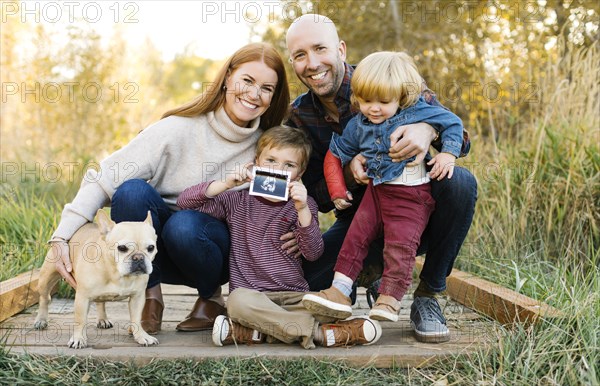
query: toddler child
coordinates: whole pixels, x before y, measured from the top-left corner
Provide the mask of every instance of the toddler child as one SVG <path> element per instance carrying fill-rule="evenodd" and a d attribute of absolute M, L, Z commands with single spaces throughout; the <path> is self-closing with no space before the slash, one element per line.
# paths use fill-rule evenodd
<path fill-rule="evenodd" d="M 397 321 L 401 300 L 411 283 L 415 258 L 421 237 L 435 204 L 430 192 L 429 178 L 452 178 L 455 159 L 460 155 L 463 127 L 460 118 L 442 107 L 427 105 L 421 95 L 423 80 L 411 58 L 407 54 L 399 52 L 379 52 L 367 56 L 356 68 L 351 81 L 353 103 L 358 105 L 361 112 L 350 121 L 341 135 L 334 134 L 325 161 L 324 169 L 329 191 L 336 208 L 344 209 L 351 205 L 352 196 L 346 189 L 342 167 L 360 153 L 366 160 L 366 172 L 370 180 L 368 187 L 346 236 L 337 259 L 332 287 L 315 294 L 306 294 L 303 299 L 304 306 L 315 313 L 343 318 L 352 314 L 350 296 L 353 284 L 361 270 L 371 242 L 384 234 L 384 268 L 377 301 L 369 313 L 370 318 L 378 320 Z M 399 125 L 426 122 L 437 130 L 442 142 L 442 151 L 426 163 L 433 168 L 427 173 L 425 162 L 414 164 L 414 158 L 400 162 L 393 162 L 388 153 L 392 145 L 391 135 Z"/>

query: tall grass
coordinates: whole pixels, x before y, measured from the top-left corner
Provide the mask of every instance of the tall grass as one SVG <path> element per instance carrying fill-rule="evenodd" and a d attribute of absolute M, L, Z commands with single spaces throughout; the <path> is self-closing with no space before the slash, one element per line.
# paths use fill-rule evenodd
<path fill-rule="evenodd" d="M 544 272 L 560 265 L 582 273 L 597 270 L 599 260 L 600 228 L 600 56 L 598 44 L 586 49 L 570 49 L 562 59 L 562 64 L 550 63 L 545 70 L 547 75 L 539 79 L 539 102 L 531 106 L 532 118 L 514 139 L 496 142 L 493 138 L 478 142 L 473 147 L 473 157 L 477 160 L 474 171 L 479 183 L 479 199 L 463 262 L 471 270 L 476 269 L 495 277 L 497 269 L 504 273 L 515 273 L 514 260 L 517 267 L 538 263 L 537 269 Z"/>
<path fill-rule="evenodd" d="M 36 268 L 40 268 L 48 251 L 47 241 L 58 224 L 64 200 L 73 196 L 75 192 L 75 187 L 61 183 L 45 185 L 28 181 L 18 184 L 0 184 L 0 281 L 7 280 L 19 274 Z M 58 289 L 58 296 L 69 298 L 74 296 L 74 292 L 70 286 L 65 283 L 61 282 Z"/>
<path fill-rule="evenodd" d="M 559 308 L 566 316 L 560 319 L 548 320 L 527 329 L 520 325 L 508 326 L 497 330 L 499 344 L 457 361 L 461 369 L 448 374 L 453 381 L 508 385 L 540 384 L 557 385 L 575 384 L 600 385 L 600 271 L 600 51 L 597 43 L 586 50 L 567 47 L 560 63 L 549 63 L 539 84 L 539 103 L 531 106 L 532 114 L 531 122 L 522 126 L 520 133 L 513 140 L 478 142 L 473 147 L 477 165 L 473 170 L 479 181 L 479 195 L 474 222 L 457 266 Z"/>
<path fill-rule="evenodd" d="M 46 242 L 49 238 L 51 232 L 57 224 L 56 222 L 60 215 L 60 203 L 46 194 L 34 193 L 33 188 L 29 187 L 24 189 L 4 185 L 0 199 L 2 203 L 2 208 L 0 218 L 0 246 L 1 250 L 0 271 L 0 281 L 13 277 L 17 274 L 40 266 L 47 251 Z"/>

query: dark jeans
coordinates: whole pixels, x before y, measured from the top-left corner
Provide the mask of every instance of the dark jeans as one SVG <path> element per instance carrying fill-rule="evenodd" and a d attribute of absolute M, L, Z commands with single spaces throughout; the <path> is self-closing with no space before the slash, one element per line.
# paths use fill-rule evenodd
<path fill-rule="evenodd" d="M 435 209 L 422 236 L 417 255 L 426 254 L 425 262 L 420 277 L 432 291 L 440 292 L 446 289 L 446 278 L 451 272 L 456 258 L 471 225 L 477 198 L 477 183 L 473 175 L 464 168 L 456 167 L 452 178 L 431 182 L 431 193 L 436 202 Z M 329 288 L 332 282 L 336 260 L 353 217 L 352 211 L 349 215 L 342 213 L 328 231 L 323 234 L 325 249 L 323 255 L 317 260 L 313 262 L 304 261 L 303 266 L 306 278 L 312 291 L 316 291 Z M 372 265 L 378 265 L 382 267 L 383 253 L 383 237 L 372 243 L 363 266 L 366 268 Z M 354 206 L 359 205 L 355 201 Z"/>
<path fill-rule="evenodd" d="M 115 222 L 128 221 L 144 221 L 149 210 L 152 215 L 153 224 L 158 237 L 158 250 L 148 284 L 148 289 L 160 283 L 185 285 L 197 289 L 200 297 L 209 298 L 220 285 L 228 282 L 228 261 L 230 242 L 228 228 L 223 222 L 208 215 L 192 210 L 172 211 L 153 187 L 143 180 L 136 179 L 126 181 L 116 191 L 111 202 L 111 217 Z"/>

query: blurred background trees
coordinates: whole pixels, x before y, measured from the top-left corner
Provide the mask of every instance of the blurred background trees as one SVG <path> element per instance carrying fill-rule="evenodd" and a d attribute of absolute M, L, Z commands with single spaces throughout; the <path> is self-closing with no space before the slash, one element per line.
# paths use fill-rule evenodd
<path fill-rule="evenodd" d="M 280 15 L 279 22 L 266 27 L 263 37 L 285 51 L 284 32 L 299 11 L 319 13 L 327 16 L 335 22 L 341 39 L 347 43 L 347 60 L 354 65 L 371 52 L 383 50 L 405 51 L 413 56 L 430 88 L 436 92 L 443 103 L 459 115 L 470 129 L 487 134 L 511 136 L 516 133 L 520 121 L 527 118 L 525 112 L 540 100 L 540 83 L 547 75 L 542 67 L 549 62 L 559 62 L 573 46 L 591 46 L 600 39 L 600 3 L 593 1 L 398 1 L 391 0 L 355 1 L 306 1 L 286 0 L 288 14 Z M 304 90 L 292 73 L 290 79 L 298 89 Z"/>
<path fill-rule="evenodd" d="M 134 46 L 125 41 L 120 26 L 113 30 L 112 36 L 103 38 L 87 23 L 80 21 L 69 24 L 66 31 L 58 31 L 44 24 L 22 24 L 17 17 L 7 17 L 1 28 L 2 66 L 2 104 L 0 141 L 2 162 L 27 163 L 32 171 L 37 163 L 56 162 L 60 164 L 74 163 L 81 167 L 91 161 L 100 159 L 129 141 L 133 136 L 160 117 L 166 110 L 191 99 L 200 92 L 203 82 L 207 82 L 212 78 L 216 63 L 184 51 L 171 60 L 164 60 L 160 51 L 148 39 L 142 47 Z"/>
<path fill-rule="evenodd" d="M 473 134 L 500 140 L 518 135 L 521 124 L 530 120 L 533 105 L 540 106 L 542 82 L 555 75 L 544 70 L 545 63 L 556 63 L 565 68 L 568 51 L 575 47 L 590 47 L 599 41 L 600 5 L 595 1 L 417 1 L 375 0 L 353 1 L 338 0 L 314 1 L 282 0 L 277 12 L 252 25 L 254 39 L 272 42 L 287 58 L 284 35 L 291 21 L 302 13 L 318 12 L 329 17 L 337 24 L 340 36 L 348 45 L 348 62 L 355 64 L 371 52 L 382 50 L 404 50 L 414 57 L 429 86 L 437 93 L 441 101 L 459 115 Z M 124 40 L 118 25 L 110 39 L 104 40 L 84 21 L 70 24 L 66 38 L 44 24 L 22 24 L 17 17 L 6 17 L 1 33 L 2 51 L 2 159 L 27 161 L 88 159 L 99 157 L 98 148 L 107 153 L 120 146 L 169 108 L 193 98 L 212 77 L 219 63 L 195 56 L 191 50 L 186 50 L 167 62 L 149 40 L 141 47 L 133 47 Z M 294 97 L 305 90 L 289 69 L 288 74 Z"/>

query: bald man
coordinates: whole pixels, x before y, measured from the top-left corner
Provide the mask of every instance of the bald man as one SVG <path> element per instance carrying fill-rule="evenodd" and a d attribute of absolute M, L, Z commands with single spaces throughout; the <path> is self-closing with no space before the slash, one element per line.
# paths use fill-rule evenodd
<path fill-rule="evenodd" d="M 351 93 L 350 82 L 354 68 L 346 63 L 346 43 L 339 39 L 335 24 L 324 15 L 306 14 L 295 20 L 287 31 L 286 40 L 292 66 L 299 80 L 310 90 L 301 95 L 292 103 L 288 125 L 305 129 L 311 138 L 313 149 L 308 167 L 303 177 L 308 193 L 318 202 L 320 212 L 328 212 L 334 209 L 324 178 L 323 163 L 333 132 L 341 134 L 349 120 L 359 112 L 352 107 L 350 100 Z M 464 168 L 456 167 L 452 178 L 431 182 L 432 195 L 436 201 L 436 207 L 422 236 L 418 255 L 427 252 L 425 262 L 411 308 L 411 324 L 419 341 L 428 342 L 442 342 L 451 339 L 444 317 L 435 296 L 446 289 L 446 277 L 450 274 L 455 260 L 472 222 L 477 194 L 477 185 L 474 176 Z M 304 262 L 305 275 L 312 291 L 329 288 L 332 283 L 335 261 L 368 181 L 363 165 L 365 161 L 359 154 L 345 169 L 346 182 L 354 197 L 353 204 L 350 208 L 336 212 L 336 221 L 324 235 L 325 249 L 323 256 L 315 262 Z M 430 157 L 428 153 L 430 144 L 439 149 L 438 132 L 432 127 L 423 123 L 398 127 L 390 137 L 391 145 L 389 154 L 392 159 L 399 160 L 415 157 L 416 164 Z M 359 283 L 366 286 L 381 274 L 383 267 L 383 238 L 372 244 L 362 272 L 372 273 L 363 275 Z M 428 103 L 439 105 L 434 95 L 429 89 L 422 94 Z M 469 138 L 465 131 L 461 157 L 466 155 L 470 147 Z"/>

